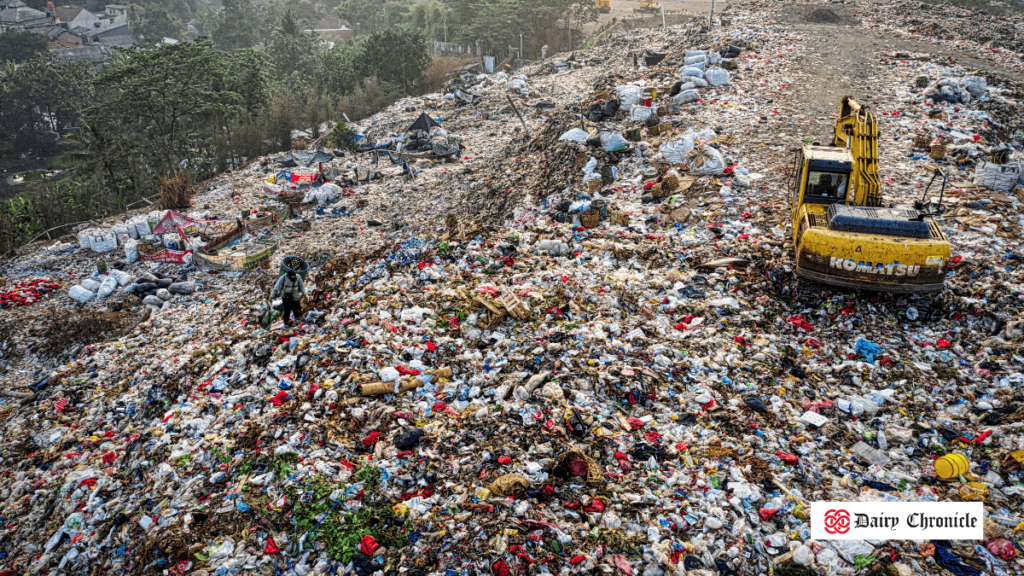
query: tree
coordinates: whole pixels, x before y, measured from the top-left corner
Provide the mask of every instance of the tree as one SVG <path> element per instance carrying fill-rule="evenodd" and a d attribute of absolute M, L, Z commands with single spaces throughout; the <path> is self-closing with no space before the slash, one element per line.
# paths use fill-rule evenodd
<path fill-rule="evenodd" d="M 157 4 L 146 8 L 145 14 L 141 17 L 134 15 L 129 19 L 132 32 L 142 45 L 157 45 L 165 38 L 181 39 L 184 28 L 181 22 L 171 14 L 164 6 Z"/>
<path fill-rule="evenodd" d="M 301 32 L 299 23 L 296 18 L 294 11 L 290 9 L 286 9 L 283 14 L 281 20 L 280 33 L 284 35 L 296 36 Z"/>
<path fill-rule="evenodd" d="M 409 94 L 419 81 L 425 69 L 429 66 L 431 58 L 425 41 L 419 34 L 392 29 L 372 33 L 363 43 L 360 54 L 356 57 L 355 66 L 356 70 L 361 77 L 368 78 L 375 75 L 383 82 L 400 86 L 404 94 Z"/>
<path fill-rule="evenodd" d="M 566 10 L 563 15 L 569 35 L 569 47 L 574 48 L 575 46 L 572 34 L 574 30 L 581 29 L 588 23 L 596 22 L 599 16 L 599 12 L 592 2 L 588 3 L 577 2 L 569 6 Z"/>
<path fill-rule="evenodd" d="M 0 35 L 0 62 L 22 62 L 32 59 L 36 54 L 48 52 L 48 39 L 46 35 L 23 31 L 12 28 Z"/>
<path fill-rule="evenodd" d="M 105 71 L 94 83 L 101 102 L 85 110 L 84 114 L 92 136 L 100 147 L 129 147 L 132 156 L 138 159 L 147 167 L 150 187 L 157 177 L 180 171 L 183 164 L 196 168 L 195 160 L 211 153 L 215 132 L 233 114 L 239 112 L 239 95 L 227 89 L 225 53 L 216 50 L 209 40 L 201 39 L 194 43 L 183 43 L 144 50 L 127 50 L 127 63 L 122 67 Z"/>
<path fill-rule="evenodd" d="M 273 64 L 266 52 L 250 48 L 238 50 L 233 53 L 227 58 L 225 80 L 225 89 L 238 95 L 238 103 L 241 109 L 251 114 L 259 115 L 270 102 L 272 95 L 272 80 L 274 72 Z"/>
<path fill-rule="evenodd" d="M 316 74 L 319 89 L 337 98 L 351 94 L 358 88 L 358 76 L 355 69 L 354 62 L 359 50 L 349 43 L 336 43 L 333 47 L 325 51 L 319 59 L 319 69 Z"/>
<path fill-rule="evenodd" d="M 228 51 L 255 46 L 256 30 L 253 19 L 255 9 L 251 0 L 223 0 L 223 8 L 212 36 L 218 48 Z"/>
<path fill-rule="evenodd" d="M 383 26 L 384 16 L 384 6 L 385 2 L 361 0 L 343 0 L 335 10 L 336 15 L 347 22 L 357 34 L 370 34 Z"/>
<path fill-rule="evenodd" d="M 407 30 L 420 33 L 427 39 L 441 41 L 445 40 L 445 22 L 446 14 L 444 9 L 439 5 L 430 3 L 415 3 L 407 13 L 404 26 Z"/>
<path fill-rule="evenodd" d="M 55 143 L 54 134 L 62 134 L 78 123 L 82 109 L 91 103 L 93 94 L 90 82 L 93 77 L 92 68 L 88 63 L 78 60 L 64 61 L 58 60 L 51 62 L 47 54 L 39 54 L 10 73 L 0 85 L 0 140 L 6 140 L 21 148 L 50 153 Z"/>
<path fill-rule="evenodd" d="M 301 94 L 308 92 L 313 86 L 316 80 L 320 57 L 323 50 L 323 44 L 319 36 L 305 32 L 299 32 L 293 35 L 286 33 L 282 30 L 276 36 L 266 51 L 270 57 L 279 80 L 288 90 Z"/>

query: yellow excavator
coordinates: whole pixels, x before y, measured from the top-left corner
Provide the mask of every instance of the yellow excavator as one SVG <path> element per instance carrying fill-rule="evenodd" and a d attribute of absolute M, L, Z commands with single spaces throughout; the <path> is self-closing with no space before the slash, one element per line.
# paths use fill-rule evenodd
<path fill-rule="evenodd" d="M 639 0 L 639 8 L 634 8 L 634 12 L 652 12 L 657 11 L 661 9 L 661 3 L 656 0 Z"/>
<path fill-rule="evenodd" d="M 594 0 L 594 5 L 600 13 L 609 13 L 611 10 L 610 4 L 610 0 Z"/>
<path fill-rule="evenodd" d="M 878 131 L 876 114 L 847 95 L 842 101 L 832 146 L 804 144 L 796 154 L 793 167 L 795 175 L 792 187 L 792 222 L 797 276 L 820 283 L 848 288 L 899 293 L 925 293 L 942 291 L 950 255 L 950 245 L 925 204 L 883 206 L 878 175 Z"/>

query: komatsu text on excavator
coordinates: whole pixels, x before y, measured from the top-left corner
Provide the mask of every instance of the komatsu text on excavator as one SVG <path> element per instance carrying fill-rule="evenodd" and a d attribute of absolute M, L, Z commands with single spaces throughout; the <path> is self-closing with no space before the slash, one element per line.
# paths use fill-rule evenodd
<path fill-rule="evenodd" d="M 879 193 L 877 120 L 874 112 L 848 96 L 842 100 L 833 146 L 803 145 L 794 159 L 795 177 L 792 188 L 792 218 L 797 276 L 821 283 L 849 288 L 902 293 L 941 292 L 950 256 L 950 246 L 930 213 L 921 204 L 884 207 Z"/>

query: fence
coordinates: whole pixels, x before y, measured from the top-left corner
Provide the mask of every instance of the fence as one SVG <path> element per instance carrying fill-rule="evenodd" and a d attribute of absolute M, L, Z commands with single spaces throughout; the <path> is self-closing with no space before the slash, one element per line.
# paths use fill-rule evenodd
<path fill-rule="evenodd" d="M 434 54 L 445 56 L 480 56 L 477 50 L 471 45 L 461 45 L 437 41 L 433 41 Z"/>

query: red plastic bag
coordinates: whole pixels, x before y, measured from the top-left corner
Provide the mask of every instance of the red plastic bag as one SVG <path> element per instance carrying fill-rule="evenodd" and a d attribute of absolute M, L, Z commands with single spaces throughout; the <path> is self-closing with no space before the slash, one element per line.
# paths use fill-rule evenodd
<path fill-rule="evenodd" d="M 798 456 L 779 450 L 774 454 L 782 460 L 788 463 L 793 464 L 798 462 L 799 458 Z"/>
<path fill-rule="evenodd" d="M 380 545 L 376 541 L 372 535 L 363 536 L 360 542 L 360 548 L 362 551 L 364 553 L 371 556 L 379 549 Z"/>
<path fill-rule="evenodd" d="M 276 545 L 273 538 L 268 538 L 266 547 L 263 552 L 266 554 L 272 554 L 279 553 L 280 549 Z"/>

